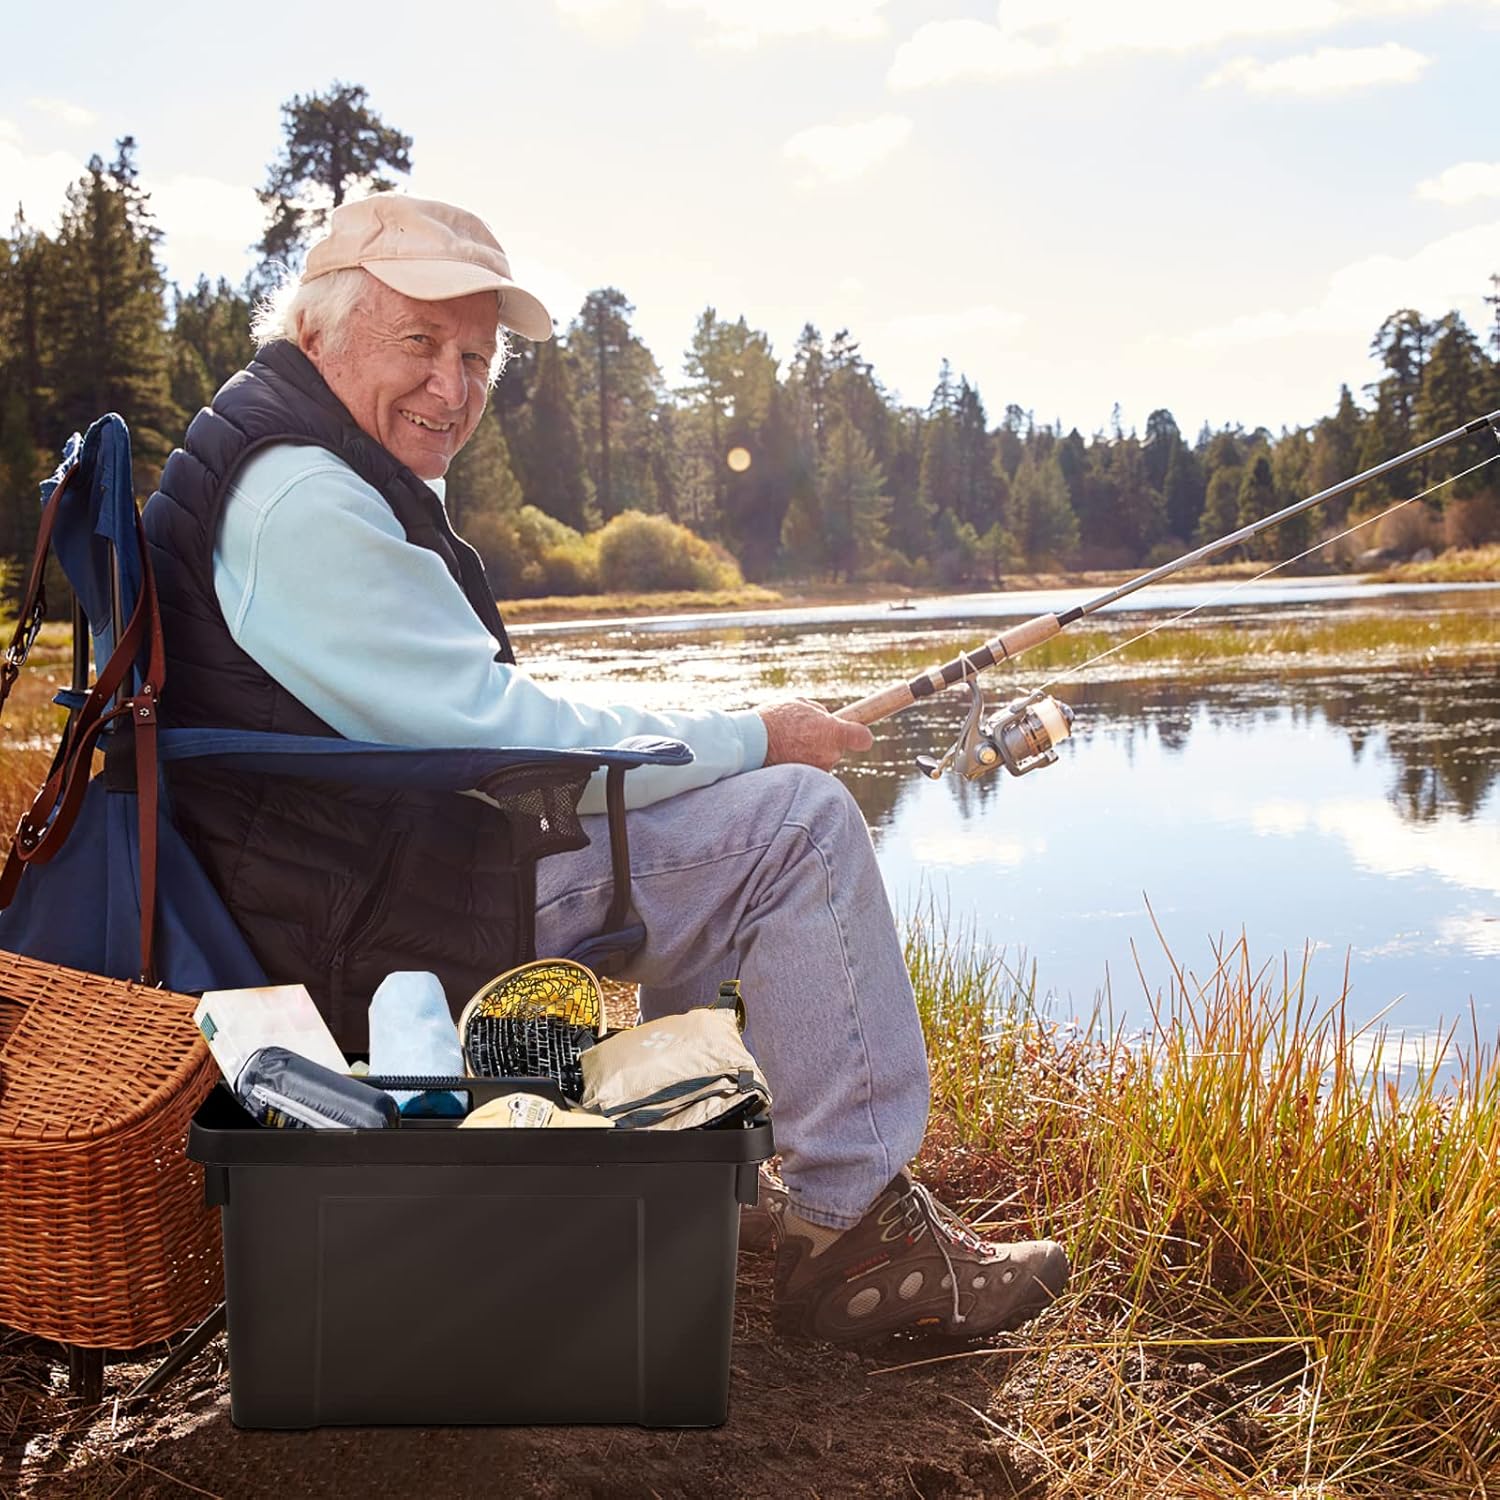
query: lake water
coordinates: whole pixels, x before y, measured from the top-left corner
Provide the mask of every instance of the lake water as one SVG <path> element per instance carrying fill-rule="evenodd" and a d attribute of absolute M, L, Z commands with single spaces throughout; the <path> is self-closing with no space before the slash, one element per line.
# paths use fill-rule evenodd
<path fill-rule="evenodd" d="M 974 785 L 951 775 L 931 783 L 912 768 L 916 754 L 945 750 L 963 721 L 960 696 L 920 705 L 875 727 L 875 749 L 839 768 L 870 822 L 881 865 L 897 908 L 936 899 L 950 918 L 1035 968 L 1057 1011 L 1086 1015 L 1107 985 L 1116 1020 L 1144 1018 L 1143 992 L 1164 989 L 1172 970 L 1151 914 L 1180 966 L 1201 976 L 1213 971 L 1215 946 L 1245 934 L 1256 962 L 1308 961 L 1309 993 L 1330 998 L 1348 978 L 1351 1017 L 1365 1021 L 1390 1007 L 1386 1020 L 1416 1041 L 1474 1007 L 1484 1043 L 1500 1029 L 1500 685 L 1492 668 L 1449 669 L 1418 661 L 1396 666 L 1340 662 L 1282 672 L 1135 676 L 1127 651 L 1100 670 L 1066 677 L 1056 690 L 1078 716 L 1058 764 L 1018 780 L 1002 773 Z M 743 707 L 786 692 L 804 692 L 836 707 L 882 684 L 877 654 L 931 632 L 937 661 L 956 633 L 977 644 L 1005 620 L 1063 608 L 1089 595 L 1072 591 L 927 600 L 908 613 L 867 606 L 519 628 L 518 651 L 535 674 L 598 702 Z M 1371 611 L 1500 611 L 1500 587 L 1441 589 L 1302 580 L 1240 589 L 1196 617 L 1210 623 Z M 1159 586 L 1108 613 L 1126 632 L 1223 594 L 1222 585 Z M 1022 658 L 1016 677 L 990 691 L 1038 683 Z"/>

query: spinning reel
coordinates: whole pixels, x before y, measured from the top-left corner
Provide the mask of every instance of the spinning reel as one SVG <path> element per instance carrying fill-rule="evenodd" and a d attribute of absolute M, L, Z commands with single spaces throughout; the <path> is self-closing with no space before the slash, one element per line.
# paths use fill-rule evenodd
<path fill-rule="evenodd" d="M 981 724 L 985 708 L 983 693 L 972 677 L 965 682 L 971 698 L 965 725 L 954 743 L 941 758 L 924 755 L 916 757 L 917 768 L 930 779 L 938 779 L 951 765 L 967 780 L 979 780 L 1003 765 L 1010 774 L 1018 777 L 1056 762 L 1058 758 L 1055 746 L 1070 736 L 1073 713 L 1066 705 L 1039 690 L 1009 703 Z"/>

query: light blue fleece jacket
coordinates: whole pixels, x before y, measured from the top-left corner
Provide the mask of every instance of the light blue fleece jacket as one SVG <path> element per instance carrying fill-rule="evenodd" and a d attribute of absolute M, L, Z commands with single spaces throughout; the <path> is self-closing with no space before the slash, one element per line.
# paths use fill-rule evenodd
<path fill-rule="evenodd" d="M 234 641 L 278 683 L 346 738 L 424 747 L 607 747 L 632 734 L 666 736 L 687 742 L 696 757 L 688 768 L 643 767 L 625 777 L 628 806 L 640 807 L 764 764 L 765 726 L 754 710 L 647 712 L 627 706 L 597 707 L 575 701 L 533 681 L 521 668 L 494 661 L 497 646 L 438 555 L 407 543 L 401 526 L 384 499 L 333 452 L 306 445 L 274 444 L 249 458 L 226 493 L 214 555 L 216 595 Z M 603 811 L 603 773 L 585 790 L 581 811 Z M 442 499 L 442 480 L 429 483 Z"/>

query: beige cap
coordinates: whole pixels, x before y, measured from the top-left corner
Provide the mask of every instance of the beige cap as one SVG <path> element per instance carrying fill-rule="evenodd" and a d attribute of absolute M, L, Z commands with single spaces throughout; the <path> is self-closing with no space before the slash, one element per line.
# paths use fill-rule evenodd
<path fill-rule="evenodd" d="M 331 213 L 326 235 L 309 249 L 303 276 L 305 282 L 342 269 L 361 267 L 399 293 L 423 301 L 447 300 L 490 289 L 499 292 L 499 323 L 532 340 L 542 341 L 552 337 L 552 320 L 539 299 L 513 282 L 506 253 L 480 217 L 448 204 L 394 193 L 382 193 L 342 204 Z"/>

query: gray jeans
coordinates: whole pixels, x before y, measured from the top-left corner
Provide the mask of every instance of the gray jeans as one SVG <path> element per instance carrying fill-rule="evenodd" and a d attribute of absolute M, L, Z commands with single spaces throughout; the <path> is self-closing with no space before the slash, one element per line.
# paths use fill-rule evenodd
<path fill-rule="evenodd" d="M 634 907 L 650 936 L 624 977 L 640 985 L 643 1018 L 676 1012 L 712 998 L 721 979 L 740 977 L 748 1020 L 746 1038 L 772 1087 L 776 1141 L 793 1206 L 807 1221 L 833 1228 L 850 1228 L 920 1145 L 928 1110 L 928 1068 L 910 980 L 866 825 L 853 799 L 833 776 L 805 765 L 784 765 L 748 772 L 628 814 Z M 590 848 L 543 859 L 538 866 L 537 953 L 560 954 L 601 927 L 611 892 L 608 833 L 602 816 L 584 819 Z"/>

